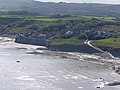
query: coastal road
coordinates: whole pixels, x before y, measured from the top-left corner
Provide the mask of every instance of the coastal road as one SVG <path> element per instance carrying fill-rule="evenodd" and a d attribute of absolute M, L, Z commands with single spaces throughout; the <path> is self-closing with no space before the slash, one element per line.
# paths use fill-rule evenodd
<path fill-rule="evenodd" d="M 96 50 L 98 50 L 98 51 L 108 55 L 113 59 L 115 59 L 115 58 L 111 53 L 104 51 L 99 48 L 96 47 L 91 44 L 91 41 L 87 40 L 84 42 L 84 43 L 93 48 Z"/>
<path fill-rule="evenodd" d="M 97 89 L 104 90 L 120 90 L 120 86 L 115 86 L 111 87 L 109 86 L 105 86 L 106 82 L 120 81 L 120 76 L 110 70 L 107 66 L 82 60 L 79 60 L 65 59 L 55 56 L 51 56 L 43 55 L 39 54 L 39 55 L 26 54 L 27 50 L 13 47 L 13 45 L 2 45 L 1 43 L 0 48 L 0 90 L 99 90 Z M 19 62 L 16 61 L 21 61 Z"/>

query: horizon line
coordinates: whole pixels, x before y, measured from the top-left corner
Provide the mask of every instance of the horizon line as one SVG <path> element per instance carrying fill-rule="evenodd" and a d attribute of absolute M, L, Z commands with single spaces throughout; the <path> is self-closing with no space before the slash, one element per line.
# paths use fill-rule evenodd
<path fill-rule="evenodd" d="M 104 3 L 100 2 L 102 3 L 98 2 L 90 2 L 92 3 L 88 2 L 59 2 L 55 1 L 57 2 L 49 1 L 45 1 L 33 0 L 34 1 L 46 3 L 62 3 L 73 4 L 71 3 L 76 4 L 102 4 L 115 5 L 120 5 L 120 3 Z"/>

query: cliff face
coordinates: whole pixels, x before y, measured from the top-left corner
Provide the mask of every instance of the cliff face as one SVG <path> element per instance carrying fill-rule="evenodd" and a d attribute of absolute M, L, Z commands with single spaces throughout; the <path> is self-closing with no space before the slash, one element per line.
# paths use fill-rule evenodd
<path fill-rule="evenodd" d="M 16 37 L 15 42 L 18 43 L 28 44 L 37 45 L 44 46 L 48 47 L 49 50 L 58 51 L 73 52 L 87 53 L 90 54 L 101 53 L 97 50 L 96 50 L 93 48 L 87 45 L 66 45 L 68 44 L 62 45 L 50 45 L 49 46 L 50 42 L 43 38 L 33 38 L 20 36 L 18 37 Z M 118 48 L 114 49 L 110 49 L 103 47 L 98 47 L 104 50 L 105 51 L 109 51 L 112 55 L 116 57 L 120 57 L 120 49 Z"/>
<path fill-rule="evenodd" d="M 34 45 L 47 46 L 48 45 L 48 41 L 44 39 L 40 38 L 39 39 L 37 38 L 33 38 L 18 36 L 20 37 L 16 37 L 15 42 L 17 43 L 30 44 Z"/>
<path fill-rule="evenodd" d="M 87 45 L 59 45 L 57 46 L 49 45 L 49 41 L 46 40 L 42 38 L 33 38 L 20 36 L 18 37 L 16 37 L 15 42 L 18 43 L 29 44 L 36 45 L 47 46 L 49 50 L 59 51 L 72 52 L 76 52 L 87 53 L 94 54 L 92 53 L 96 53 L 100 52 L 92 48 Z"/>
<path fill-rule="evenodd" d="M 100 52 L 92 48 L 87 45 L 60 45 L 58 46 L 51 46 L 47 47 L 51 50 L 60 51 L 70 52 L 74 52 L 87 53 L 91 54 L 98 53 Z"/>

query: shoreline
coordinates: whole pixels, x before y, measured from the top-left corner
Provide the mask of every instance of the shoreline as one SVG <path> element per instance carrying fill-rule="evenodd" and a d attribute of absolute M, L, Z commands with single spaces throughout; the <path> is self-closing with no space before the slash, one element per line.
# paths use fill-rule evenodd
<path fill-rule="evenodd" d="M 105 53 L 88 54 L 86 53 L 70 52 L 54 51 L 47 50 L 47 47 L 43 46 L 32 45 L 26 44 L 15 43 L 15 39 L 7 37 L 0 37 L 0 44 L 4 46 L 7 45 L 11 45 L 11 46 L 16 48 L 18 49 L 22 49 L 26 51 L 26 54 L 33 54 L 35 55 L 40 54 L 52 56 L 59 56 L 61 58 L 66 58 L 76 60 L 82 60 L 91 62 L 95 63 L 104 64 L 108 66 L 117 73 L 120 74 L 120 58 L 112 58 L 108 57 L 105 55 L 104 55 Z"/>
<path fill-rule="evenodd" d="M 16 48 L 21 49 L 27 49 L 27 50 L 31 49 L 35 49 L 36 50 L 38 48 L 42 49 L 46 49 L 46 47 L 44 46 L 40 46 L 27 44 L 15 43 L 15 39 L 14 38 L 4 37 L 0 37 L 0 44 L 4 46 L 6 45 L 10 45 Z"/>
<path fill-rule="evenodd" d="M 31 54 L 38 55 L 40 54 L 50 56 L 57 56 L 61 58 L 65 58 L 75 60 L 79 60 L 89 62 L 98 64 L 107 66 L 111 71 L 111 72 L 115 72 L 113 73 L 120 75 L 120 58 L 113 58 L 115 59 L 106 57 L 104 55 L 100 55 L 103 53 L 91 54 L 83 53 L 73 52 L 69 52 L 53 51 L 47 50 L 47 47 L 34 45 L 23 44 L 15 43 L 15 40 L 12 38 L 4 37 L 0 37 L 0 45 L 5 46 L 7 45 L 11 47 L 11 46 L 18 49 L 24 50 L 26 54 Z M 110 82 L 106 84 L 103 85 L 107 86 L 115 86 L 120 85 L 120 80 L 119 82 L 113 81 L 111 82 Z"/>

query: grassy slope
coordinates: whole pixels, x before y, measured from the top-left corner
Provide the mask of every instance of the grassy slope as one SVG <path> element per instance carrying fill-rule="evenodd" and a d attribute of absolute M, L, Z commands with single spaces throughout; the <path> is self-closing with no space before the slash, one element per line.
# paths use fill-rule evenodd
<path fill-rule="evenodd" d="M 104 17 L 88 16 L 76 16 L 72 17 L 60 18 L 55 18 L 48 16 L 23 16 L 11 15 L 13 16 L 9 15 L 3 15 L 5 16 L 0 16 L 0 18 L 22 18 L 28 20 L 38 20 L 38 22 L 32 23 L 35 25 L 44 27 L 45 26 L 49 25 L 49 24 L 51 25 L 53 21 L 64 20 L 90 20 L 94 18 L 101 20 L 106 21 L 114 22 L 115 20 L 115 18 L 113 17 Z M 114 39 L 116 38 L 109 38 L 111 39 L 106 39 L 102 40 L 94 41 L 92 44 L 96 46 L 103 46 L 116 48 L 120 48 L 120 38 Z M 65 39 L 59 40 L 51 44 L 54 45 L 60 45 L 64 44 L 79 45 L 84 43 L 78 40 L 79 39 L 71 38 L 73 39 L 69 38 L 71 39 Z M 30 25 L 26 25 L 24 28 L 18 27 L 16 29 L 16 27 L 12 29 L 10 27 L 10 31 L 13 33 L 28 32 L 30 32 L 30 30 L 25 29 L 28 27 L 30 27 Z M 108 26 L 104 26 L 103 29 L 109 31 L 107 30 L 111 31 L 116 30 L 120 30 L 120 26 L 110 25 Z M 46 21 L 44 22 L 39 22 L 39 20 L 42 21 Z M 46 23 L 47 22 L 49 23 Z"/>
<path fill-rule="evenodd" d="M 78 40 L 80 39 L 74 38 L 71 38 L 67 39 L 61 39 L 56 41 L 50 44 L 53 45 L 57 45 L 55 46 L 60 45 L 66 45 L 64 44 L 71 45 L 82 45 L 83 43 L 83 41 Z"/>
<path fill-rule="evenodd" d="M 37 16 L 39 17 L 30 17 L 25 19 L 30 20 L 35 20 L 48 21 L 52 21 L 65 20 L 89 20 L 93 18 L 94 18 L 105 21 L 110 21 L 114 22 L 115 20 L 114 19 L 116 18 L 112 17 L 102 17 L 88 16 L 76 16 L 72 17 L 58 18 L 52 18 L 48 16 L 49 17 L 41 17 Z"/>
<path fill-rule="evenodd" d="M 12 15 L 0 15 L 0 18 L 23 18 L 27 20 L 34 20 L 47 21 L 52 21 L 65 20 L 89 20 L 93 18 L 94 18 L 105 21 L 109 21 L 114 22 L 115 21 L 115 17 L 101 17 L 97 16 L 99 17 L 95 16 L 73 16 L 69 17 L 57 18 L 52 17 L 48 16 L 26 16 Z"/>
<path fill-rule="evenodd" d="M 104 47 L 113 48 L 120 48 L 120 38 L 108 38 L 110 39 L 97 40 L 92 42 L 92 45 L 100 47 Z"/>
<path fill-rule="evenodd" d="M 15 27 L 7 27 L 7 30 L 11 32 L 10 33 L 14 34 L 15 33 L 20 33 L 35 32 L 39 32 L 37 30 L 27 29 L 33 26 L 36 26 L 40 28 L 43 27 L 43 28 L 48 26 L 51 25 L 56 25 L 55 21 L 61 20 L 65 20 L 63 21 L 67 22 L 67 20 L 90 20 L 94 18 L 105 21 L 116 21 L 114 19 L 116 18 L 112 17 L 102 17 L 88 16 L 72 16 L 74 17 L 70 16 L 72 17 L 59 18 L 55 18 L 48 16 L 26 16 L 12 15 L 0 15 L 0 18 L 5 19 L 9 19 L 7 18 L 14 19 L 18 19 L 16 18 L 21 19 L 19 18 L 29 21 L 32 20 L 34 21 L 32 22 L 31 23 L 27 25 L 28 24 L 24 24 L 25 23 L 22 21 L 16 21 L 14 24 L 16 25 L 12 25 Z M 22 27 L 19 27 L 19 23 L 23 24 Z M 37 21 L 34 22 L 35 19 Z M 80 27 L 79 25 L 78 28 Z M 26 23 L 26 21 L 25 22 Z"/>

